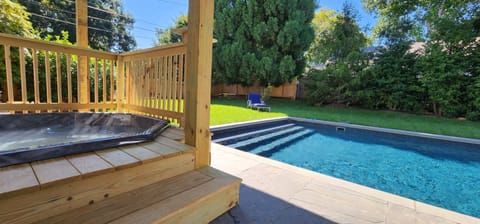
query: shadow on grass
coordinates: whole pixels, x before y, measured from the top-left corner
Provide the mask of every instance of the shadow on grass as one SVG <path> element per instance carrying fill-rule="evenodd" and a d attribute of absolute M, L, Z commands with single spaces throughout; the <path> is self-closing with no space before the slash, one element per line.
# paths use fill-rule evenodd
<path fill-rule="evenodd" d="M 295 223 L 310 224 L 308 223 L 317 224 L 333 224 L 335 222 L 313 213 L 276 197 L 243 184 L 240 185 L 240 204 L 229 211 L 211 222 L 211 224 L 232 224 L 257 223 L 261 224 L 265 223 L 288 224 Z"/>

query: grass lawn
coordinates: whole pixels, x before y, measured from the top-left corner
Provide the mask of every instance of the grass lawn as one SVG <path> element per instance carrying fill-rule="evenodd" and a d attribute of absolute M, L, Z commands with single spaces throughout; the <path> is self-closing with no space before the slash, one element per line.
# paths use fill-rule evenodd
<path fill-rule="evenodd" d="M 219 98 L 212 98 L 211 113 L 211 125 L 215 125 L 245 121 L 285 116 L 307 118 L 372 126 L 413 131 L 438 134 L 480 139 L 480 122 L 465 121 L 454 119 L 441 118 L 433 116 L 419 115 L 405 113 L 386 111 L 378 111 L 348 108 L 342 108 L 320 107 L 310 106 L 299 101 L 294 101 L 282 99 L 272 99 L 267 102 L 271 107 L 271 112 L 261 112 L 246 108 L 246 100 Z"/>

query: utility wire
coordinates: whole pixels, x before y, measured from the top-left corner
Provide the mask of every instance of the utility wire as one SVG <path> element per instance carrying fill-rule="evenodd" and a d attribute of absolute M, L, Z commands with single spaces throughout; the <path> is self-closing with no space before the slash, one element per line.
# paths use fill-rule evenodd
<path fill-rule="evenodd" d="M 88 4 L 88 8 L 102 12 L 112 15 L 125 18 L 128 19 L 132 19 L 126 16 L 107 9 L 103 9 L 89 5 Z M 139 22 L 142 23 L 149 24 L 159 28 L 165 28 L 165 27 L 155 23 L 142 19 L 137 18 L 133 18 L 135 21 L 135 23 Z M 133 24 L 134 28 L 152 32 L 156 32 L 155 30 L 147 28 L 134 25 Z M 109 22 L 111 21 L 107 20 L 100 18 L 91 16 L 87 16 L 90 18 L 104 21 Z M 68 2 L 75 4 L 75 2 L 74 1 L 66 0 Z M 124 25 L 128 25 L 128 24 L 120 22 L 116 22 Z M 30 0 L 28 1 L 32 1 L 34 0 Z"/>
<path fill-rule="evenodd" d="M 151 29 L 134 25 L 133 24 L 133 28 L 150 32 L 156 33 L 156 30 Z M 110 23 L 113 21 L 109 20 L 93 16 L 88 16 L 89 19 L 94 20 L 102 21 Z M 39 17 L 53 20 L 59 22 L 64 22 L 63 20 L 59 20 L 54 18 L 48 17 L 34 13 L 30 13 L 34 15 Z M 77 13 L 57 8 L 53 8 L 59 12 L 63 12 L 74 15 Z M 90 26 L 89 27 L 90 29 L 109 32 L 108 31 L 103 29 Z M 27 0 L 29 1 L 36 4 L 39 6 L 43 5 L 41 3 L 33 0 Z M 131 25 L 125 23 L 119 22 L 115 22 L 118 24 L 127 25 Z M 103 12 L 111 14 L 115 14 L 106 10 L 103 10 Z M 68 21 L 67 22 L 75 24 L 75 23 Z M 101 10 L 97 8 L 96 8 L 94 9 Z M 116 15 L 122 16 L 118 14 L 116 14 Z"/>
<path fill-rule="evenodd" d="M 63 23 L 70 25 L 76 26 L 76 23 L 71 22 L 69 21 L 65 21 L 50 17 L 41 15 L 36 13 L 30 13 L 31 15 L 46 19 L 47 19 L 58 22 Z M 89 26 L 88 29 L 90 29 L 104 32 L 113 33 L 113 32 L 108 30 L 95 27 Z"/>
<path fill-rule="evenodd" d="M 174 1 L 162 0 L 158 0 L 156 1 L 167 3 L 179 5 L 186 6 L 187 6 L 189 5 L 181 2 Z"/>
<path fill-rule="evenodd" d="M 102 21 L 109 23 L 113 22 L 112 21 L 105 19 L 92 16 L 89 16 L 87 17 L 93 20 L 97 20 Z M 134 29 L 138 29 L 152 32 L 156 32 L 157 31 L 147 28 L 134 25 L 133 26 Z M 125 25 L 131 25 L 129 24 L 117 22 L 115 23 Z"/>
<path fill-rule="evenodd" d="M 31 15 L 45 19 L 51 20 L 57 22 L 66 24 L 74 26 L 76 26 L 76 23 L 70 21 L 62 20 L 51 17 L 46 16 L 31 12 L 30 13 Z M 128 18 L 128 17 L 122 15 L 114 12 L 112 11 L 106 10 L 91 6 L 88 6 L 88 8 L 114 15 L 121 17 Z M 112 31 L 96 27 L 90 26 L 88 26 L 88 29 L 104 32 L 113 33 Z M 152 32 L 156 33 L 156 30 L 148 29 L 148 28 L 136 26 L 134 24 L 133 28 L 136 29 Z M 111 23 L 112 21 L 92 16 L 88 16 L 89 19 L 93 20 L 97 20 Z M 55 10 L 75 15 L 77 13 L 69 11 L 60 9 L 59 8 L 55 8 Z M 144 23 L 146 23 L 158 26 L 158 28 L 163 28 L 157 24 L 149 22 L 145 20 L 138 20 L 140 21 L 144 21 Z M 155 38 L 140 36 L 136 36 L 137 38 L 148 39 L 150 40 Z M 27 0 L 34 3 L 38 5 L 42 4 L 33 0 Z M 69 0 L 65 0 L 68 2 L 75 3 L 75 2 Z M 122 23 L 120 24 L 127 25 L 126 23 Z M 165 1 L 163 2 L 167 2 L 169 1 Z M 170 2 L 168 3 L 172 3 L 174 2 Z"/>
<path fill-rule="evenodd" d="M 31 15 L 46 19 L 47 19 L 58 22 L 67 24 L 72 25 L 76 26 L 75 25 L 77 24 L 69 21 L 66 21 L 50 17 L 41 15 L 36 13 L 29 12 Z"/>

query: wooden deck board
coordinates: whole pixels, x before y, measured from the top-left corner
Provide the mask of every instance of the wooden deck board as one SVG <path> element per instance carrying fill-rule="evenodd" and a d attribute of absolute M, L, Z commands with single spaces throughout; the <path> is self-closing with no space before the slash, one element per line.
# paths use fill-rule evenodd
<path fill-rule="evenodd" d="M 186 150 L 193 149 L 193 147 L 179 142 L 166 137 L 164 137 L 160 136 L 155 139 L 155 143 L 156 142 L 163 145 L 176 149 L 180 151 L 184 151 Z"/>
<path fill-rule="evenodd" d="M 163 132 L 162 132 L 160 136 L 162 136 L 178 141 L 184 140 L 185 136 L 184 134 L 184 130 L 180 128 L 176 127 L 169 127 L 168 129 Z"/>
<path fill-rule="evenodd" d="M 90 223 L 94 224 L 99 223 L 105 223 L 112 221 L 132 212 L 143 208 L 167 198 L 195 187 L 212 180 L 213 178 L 202 173 L 194 171 L 164 180 L 129 192 L 89 206 L 85 206 L 79 209 L 54 217 L 49 218 L 38 223 L 52 224 L 59 223 L 82 223 L 86 224 Z"/>
<path fill-rule="evenodd" d="M 143 163 L 154 161 L 162 158 L 161 154 L 156 153 L 138 145 L 132 145 L 130 146 L 119 147 L 122 151 L 139 160 Z"/>
<path fill-rule="evenodd" d="M 235 206 L 238 202 L 240 179 L 223 173 L 219 176 L 214 174 L 222 173 L 210 167 L 206 167 L 195 172 L 200 172 L 208 176 L 212 175 L 213 179 L 203 184 L 188 190 L 179 194 L 156 203 L 115 220 L 109 223 L 121 224 L 134 223 L 206 223 Z"/>
<path fill-rule="evenodd" d="M 166 158 L 177 155 L 182 153 L 181 151 L 171 147 L 158 143 L 154 141 L 155 142 L 150 142 L 142 144 L 140 146 L 157 153 L 161 155 Z"/>
<path fill-rule="evenodd" d="M 4 197 L 16 191 L 27 191 L 57 183 L 73 181 L 78 178 L 91 176 L 135 166 L 160 159 L 167 158 L 192 150 L 192 147 L 179 142 L 175 139 L 183 139 L 183 129 L 175 127 L 171 127 L 166 130 L 154 141 L 148 143 L 132 145 L 98 151 L 84 154 L 68 156 L 64 158 L 58 158 L 34 162 L 29 165 L 26 164 L 0 168 L 0 197 Z M 14 177 L 16 181 L 8 181 Z"/>
<path fill-rule="evenodd" d="M 80 172 L 75 169 L 65 158 L 57 158 L 41 161 L 31 163 L 32 167 L 39 182 L 41 187 L 45 187 L 51 185 L 58 184 L 74 180 L 82 178 Z"/>
<path fill-rule="evenodd" d="M 39 189 L 40 185 L 30 165 L 28 164 L 20 164 L 22 165 L 17 165 L 0 168 L 0 199 L 7 196 L 11 196 L 17 194 L 24 193 Z"/>
<path fill-rule="evenodd" d="M 192 171 L 194 170 L 193 153 L 185 153 L 175 157 L 154 161 L 134 167 L 100 175 L 82 179 L 72 182 L 66 182 L 62 184 L 57 184 L 41 190 L 10 197 L 0 201 L 0 223 L 30 223 L 35 222 L 67 212 L 87 206 L 92 206 L 103 201 L 148 185 Z"/>
<path fill-rule="evenodd" d="M 78 154 L 66 157 L 73 166 L 81 173 L 82 177 L 88 177 L 105 173 L 114 171 L 114 167 L 108 163 L 96 154 L 94 153 L 81 153 L 83 154 Z"/>
<path fill-rule="evenodd" d="M 102 150 L 96 151 L 96 154 L 103 158 L 105 160 L 113 166 L 117 170 L 132 167 L 141 164 L 141 161 L 137 159 L 122 151 L 121 149 L 115 148 L 116 149 L 112 149 Z"/>
<path fill-rule="evenodd" d="M 108 201 L 113 198 L 124 194 L 134 198 L 124 207 L 115 203 L 107 207 L 118 207 L 122 212 L 137 206 L 149 206 L 147 196 L 135 203 L 140 193 L 136 190 L 169 178 L 173 178 L 194 170 L 195 153 L 192 147 L 183 144 L 165 136 L 161 136 L 159 140 L 144 144 L 139 144 L 110 149 L 35 162 L 27 164 L 0 169 L 0 179 L 1 183 L 0 190 L 0 219 L 9 223 L 30 223 L 78 210 Z M 188 191 L 187 186 L 190 180 L 170 185 L 174 188 L 158 188 L 153 195 L 152 199 L 163 200 L 155 195 L 159 192 L 166 191 L 174 192 L 174 195 L 183 193 L 174 191 L 181 189 L 182 184 L 186 184 L 182 191 Z M 204 180 L 198 176 L 191 179 L 192 183 Z M 13 185 L 5 184 L 7 180 L 15 179 Z M 195 171 L 201 176 L 212 176 L 212 175 Z M 20 181 L 15 181 L 19 178 L 30 178 Z M 15 195 L 15 191 L 22 192 Z"/>

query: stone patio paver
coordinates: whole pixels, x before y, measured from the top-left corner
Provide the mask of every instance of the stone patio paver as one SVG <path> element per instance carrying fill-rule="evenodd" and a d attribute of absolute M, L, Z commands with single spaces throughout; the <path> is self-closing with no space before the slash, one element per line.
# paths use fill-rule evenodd
<path fill-rule="evenodd" d="M 480 219 L 450 211 L 370 188 L 272 160 L 238 150 L 212 143 L 212 166 L 223 171 L 237 176 L 243 179 L 240 189 L 240 204 L 218 218 L 211 223 L 216 224 L 273 223 L 371 223 L 406 224 L 410 223 L 427 224 L 434 223 L 451 224 L 457 223 L 472 224 L 480 224 Z"/>

